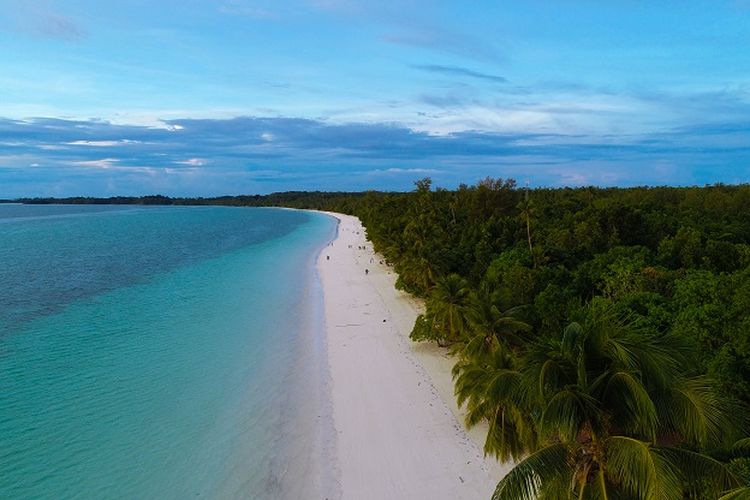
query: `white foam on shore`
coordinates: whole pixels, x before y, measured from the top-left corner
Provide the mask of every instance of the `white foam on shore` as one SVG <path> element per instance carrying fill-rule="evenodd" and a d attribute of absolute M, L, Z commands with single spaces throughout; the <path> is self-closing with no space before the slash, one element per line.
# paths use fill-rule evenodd
<path fill-rule="evenodd" d="M 254 498 L 274 500 L 321 499 L 341 498 L 338 469 L 336 465 L 335 448 L 336 437 L 333 425 L 329 364 L 327 360 L 323 292 L 317 265 L 318 253 L 309 257 L 308 270 L 297 284 L 303 291 L 298 304 L 286 311 L 287 317 L 292 318 L 298 329 L 293 341 L 288 344 L 290 364 L 285 372 L 283 385 L 286 389 L 280 395 L 282 399 L 276 438 L 278 445 L 272 449 L 269 458 L 269 475 L 264 483 L 262 490 L 253 492 Z M 332 227 L 327 245 L 335 236 L 335 231 Z"/>

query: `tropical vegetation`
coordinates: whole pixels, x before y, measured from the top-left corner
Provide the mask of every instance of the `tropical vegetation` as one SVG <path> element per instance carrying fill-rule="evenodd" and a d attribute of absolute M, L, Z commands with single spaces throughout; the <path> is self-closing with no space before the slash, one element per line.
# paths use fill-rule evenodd
<path fill-rule="evenodd" d="M 498 484 L 494 499 L 616 499 L 750 498 L 750 462 L 747 446 L 747 405 L 750 401 L 750 186 L 714 186 L 702 188 L 562 189 L 519 190 L 513 181 L 489 179 L 451 191 L 432 188 L 430 179 L 422 179 L 413 193 L 373 193 L 342 197 L 324 207 L 358 214 L 375 246 L 399 272 L 399 287 L 425 298 L 426 309 L 416 322 L 411 338 L 449 346 L 457 360 L 454 372 L 458 402 L 467 409 L 467 425 L 488 424 L 484 452 L 517 464 Z"/>

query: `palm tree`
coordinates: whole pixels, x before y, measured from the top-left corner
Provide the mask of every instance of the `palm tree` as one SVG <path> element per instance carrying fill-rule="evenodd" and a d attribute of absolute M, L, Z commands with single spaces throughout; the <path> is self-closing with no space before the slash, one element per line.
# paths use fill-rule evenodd
<path fill-rule="evenodd" d="M 520 306 L 504 310 L 499 299 L 499 293 L 484 282 L 471 297 L 469 310 L 467 316 L 469 322 L 471 334 L 462 351 L 462 357 L 474 357 L 480 355 L 480 352 L 489 352 L 495 350 L 499 343 L 516 350 L 527 343 L 523 335 L 532 328 L 518 317 L 524 307 Z"/>
<path fill-rule="evenodd" d="M 402 285 L 406 285 L 406 290 L 415 292 L 421 296 L 426 295 L 434 286 L 437 280 L 436 276 L 437 274 L 433 266 L 428 259 L 421 257 L 412 257 L 403 259 L 397 263 L 395 269 L 399 276 L 399 281 Z"/>
<path fill-rule="evenodd" d="M 569 499 L 575 497 L 581 499 L 663 499 L 706 498 L 695 496 L 709 490 L 713 499 L 725 492 L 721 499 L 745 499 L 746 489 L 726 490 L 737 484 L 737 480 L 729 473 L 723 464 L 705 455 L 679 448 L 663 448 L 626 436 L 610 436 L 594 445 L 582 443 L 552 443 L 537 450 L 515 466 L 499 483 L 493 495 L 493 500 L 508 499 Z M 705 485 L 698 482 L 699 477 L 706 480 Z"/>
<path fill-rule="evenodd" d="M 455 273 L 438 280 L 427 302 L 427 318 L 431 319 L 433 326 L 443 333 L 444 340 L 449 343 L 454 343 L 458 341 L 466 334 L 468 327 L 467 315 L 471 297 L 468 282 Z"/>
<path fill-rule="evenodd" d="M 408 222 L 405 226 L 400 237 L 404 251 L 402 253 L 405 257 L 397 270 L 403 282 L 413 288 L 420 295 L 426 295 L 436 283 L 439 274 L 432 254 L 437 242 L 444 241 L 446 221 L 439 210 L 439 206 L 434 203 L 430 177 L 415 182 L 416 188 L 416 195 L 408 210 Z"/>
<path fill-rule="evenodd" d="M 528 409 L 534 407 L 533 392 L 528 390 L 529 384 L 525 375 L 517 369 L 517 359 L 510 350 L 502 344 L 495 341 L 494 348 L 479 355 L 463 356 L 453 368 L 455 390 L 459 407 L 466 405 L 467 411 L 465 423 L 469 429 L 483 421 L 488 422 L 488 431 L 484 446 L 484 454 L 493 456 L 502 461 L 521 459 L 530 450 L 535 449 L 537 441 L 535 423 Z M 475 354 L 481 351 L 475 349 Z"/>
<path fill-rule="evenodd" d="M 459 360 L 453 368 L 453 374 L 458 405 L 467 407 L 466 425 L 470 428 L 482 421 L 487 421 L 489 428 L 484 447 L 485 454 L 495 455 L 499 460 L 519 459 L 535 440 L 533 423 L 525 409 L 531 406 L 527 400 L 529 393 L 524 391 L 523 374 L 517 370 L 515 350 L 526 342 L 520 333 L 530 330 L 530 326 L 517 318 L 519 307 L 502 311 L 499 300 L 499 294 L 484 282 L 477 292 L 472 294 L 468 313 L 469 333 L 456 351 L 459 355 Z"/>
<path fill-rule="evenodd" d="M 725 404 L 713 391 L 706 378 L 690 376 L 685 347 L 669 336 L 653 337 L 640 334 L 631 323 L 615 316 L 611 309 L 594 303 L 582 323 L 571 323 L 559 338 L 532 346 L 516 364 L 516 381 L 526 387 L 515 392 L 535 395 L 516 400 L 532 418 L 537 441 L 525 440 L 526 456 L 497 486 L 493 499 L 590 498 L 679 499 L 707 487 L 716 495 L 739 484 L 720 462 L 694 451 L 719 444 L 732 434 L 733 425 Z M 481 400 L 490 401 L 496 396 L 487 387 Z"/>

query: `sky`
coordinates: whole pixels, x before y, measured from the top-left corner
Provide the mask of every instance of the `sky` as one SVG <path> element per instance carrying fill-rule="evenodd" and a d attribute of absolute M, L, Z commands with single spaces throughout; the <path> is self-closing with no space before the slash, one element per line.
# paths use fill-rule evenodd
<path fill-rule="evenodd" d="M 750 0 L 675 1 L 605 0 L 526 0 L 522 1 L 358 0 L 0 0 L 0 198 L 88 195 L 97 196 L 159 194 L 189 196 L 266 193 L 289 190 L 410 190 L 417 179 L 430 176 L 436 185 L 449 188 L 490 176 L 541 186 L 616 185 L 694 185 L 750 182 Z"/>

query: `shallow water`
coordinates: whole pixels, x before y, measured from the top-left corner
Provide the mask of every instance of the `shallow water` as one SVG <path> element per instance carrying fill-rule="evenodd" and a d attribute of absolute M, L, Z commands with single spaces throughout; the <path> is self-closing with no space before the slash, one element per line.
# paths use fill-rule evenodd
<path fill-rule="evenodd" d="M 284 498 L 328 496 L 335 488 L 333 474 L 326 465 L 331 436 L 322 333 L 321 296 L 314 268 L 314 257 L 332 236 L 336 225 L 324 215 L 285 210 L 211 207 L 33 207 L 0 206 L 0 498 Z"/>

